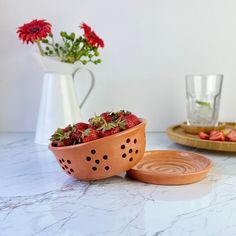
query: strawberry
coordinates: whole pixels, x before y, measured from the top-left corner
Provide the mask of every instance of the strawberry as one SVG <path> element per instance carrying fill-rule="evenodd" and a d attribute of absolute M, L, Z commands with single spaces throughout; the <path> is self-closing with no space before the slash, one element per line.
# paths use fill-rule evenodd
<path fill-rule="evenodd" d="M 120 128 L 118 126 L 107 130 L 101 130 L 99 133 L 100 137 L 104 137 L 112 135 L 120 132 Z"/>
<path fill-rule="evenodd" d="M 209 139 L 209 135 L 203 132 L 200 132 L 199 135 L 200 140 L 201 139 L 208 140 Z"/>
<path fill-rule="evenodd" d="M 104 119 L 100 116 L 96 116 L 91 118 L 90 117 L 89 122 L 92 128 L 96 129 L 102 127 L 100 126 L 104 125 Z"/>
<path fill-rule="evenodd" d="M 76 140 L 80 141 L 81 136 L 83 131 L 89 128 L 89 124 L 80 122 L 76 124 L 75 123 L 74 128 L 72 134 L 72 138 L 73 136 Z"/>
<path fill-rule="evenodd" d="M 83 131 L 89 128 L 89 124 L 81 122 L 80 122 L 76 124 L 75 125 L 76 129 L 80 131 Z"/>
<path fill-rule="evenodd" d="M 216 132 L 211 132 L 210 135 L 209 140 L 214 141 L 225 141 L 225 137 L 223 132 L 221 131 L 214 131 Z"/>
<path fill-rule="evenodd" d="M 129 115 L 125 115 L 120 121 L 118 119 L 118 122 L 117 122 L 122 130 L 125 130 L 133 127 L 139 124 L 140 122 L 141 124 L 141 122 L 138 117 L 132 114 L 127 114 Z"/>
<path fill-rule="evenodd" d="M 68 126 L 62 129 L 64 132 L 69 132 L 70 130 L 70 126 Z"/>
<path fill-rule="evenodd" d="M 121 129 L 124 130 L 129 129 L 135 126 L 135 125 L 131 120 L 127 120 L 125 119 L 121 121 L 120 124 Z"/>
<path fill-rule="evenodd" d="M 106 112 L 102 113 L 100 116 L 96 116 L 90 119 L 89 120 L 90 125 L 94 128 L 97 129 L 101 127 L 105 124 L 106 125 L 108 123 L 112 122 L 113 117 L 112 117 L 111 113 L 112 114 L 111 112 Z"/>
<path fill-rule="evenodd" d="M 61 147 L 65 146 L 63 142 L 61 141 L 57 142 L 56 145 L 57 147 Z"/>
<path fill-rule="evenodd" d="M 77 143 L 77 141 L 72 135 L 73 129 L 74 128 L 70 125 L 63 129 L 58 128 L 55 132 L 51 137 L 52 145 L 55 146 L 59 147 L 72 145 Z"/>
<path fill-rule="evenodd" d="M 100 117 L 101 117 L 107 122 L 111 122 L 112 120 L 111 112 L 105 112 L 101 114 Z"/>
<path fill-rule="evenodd" d="M 236 142 L 236 130 L 234 129 L 233 129 L 227 134 L 226 138 L 227 137 L 229 141 L 234 142 Z"/>
<path fill-rule="evenodd" d="M 104 125 L 103 125 L 99 128 L 97 129 L 99 133 L 99 136 L 102 137 L 110 136 L 110 135 L 120 132 L 120 128 L 118 124 L 115 122 L 108 122 L 110 123 L 105 122 Z"/>
<path fill-rule="evenodd" d="M 131 112 L 123 110 L 121 110 L 117 112 L 113 112 L 111 113 L 112 119 L 113 121 L 120 120 L 126 115 L 132 114 L 131 113 Z"/>
<path fill-rule="evenodd" d="M 210 136 L 211 136 L 218 133 L 220 131 L 215 130 L 211 130 L 213 131 L 210 131 Z"/>
<path fill-rule="evenodd" d="M 124 119 L 127 120 L 131 121 L 136 125 L 140 124 L 141 122 L 139 118 L 133 114 L 128 114 L 130 115 L 125 115 Z"/>
<path fill-rule="evenodd" d="M 66 139 L 65 139 L 62 141 L 61 141 L 65 147 L 66 146 L 73 145 L 78 143 L 76 139 L 71 135 L 70 136 L 70 137 Z"/>
<path fill-rule="evenodd" d="M 121 118 L 122 119 L 126 114 L 127 113 L 123 110 L 120 110 L 120 111 L 116 113 L 116 115 L 117 119 Z"/>
<path fill-rule="evenodd" d="M 98 132 L 94 129 L 93 128 L 89 128 L 87 129 L 82 132 L 81 140 L 82 138 L 82 143 L 90 142 L 91 141 L 95 140 L 99 138 Z"/>

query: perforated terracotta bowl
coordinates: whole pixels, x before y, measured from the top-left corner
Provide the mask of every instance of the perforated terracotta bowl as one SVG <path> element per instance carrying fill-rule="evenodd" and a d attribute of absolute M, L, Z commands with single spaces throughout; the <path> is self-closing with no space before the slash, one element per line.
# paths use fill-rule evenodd
<path fill-rule="evenodd" d="M 142 123 L 132 128 L 114 135 L 106 137 L 93 141 L 87 143 L 64 147 L 53 147 L 50 143 L 49 148 L 54 154 L 61 168 L 68 174 L 79 180 L 94 180 L 106 178 L 126 171 L 130 169 L 135 165 L 143 158 L 144 154 L 146 141 L 145 134 L 145 130 L 146 122 L 142 119 Z"/>

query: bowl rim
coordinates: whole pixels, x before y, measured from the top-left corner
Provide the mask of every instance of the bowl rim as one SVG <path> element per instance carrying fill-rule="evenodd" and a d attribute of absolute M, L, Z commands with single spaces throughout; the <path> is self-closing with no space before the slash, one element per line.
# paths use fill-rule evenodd
<path fill-rule="evenodd" d="M 76 148 L 81 147 L 88 145 L 97 143 L 105 141 L 113 138 L 116 137 L 122 136 L 123 134 L 127 134 L 135 130 L 140 128 L 141 126 L 145 126 L 147 122 L 146 121 L 145 119 L 140 118 L 141 121 L 143 121 L 139 124 L 131 128 L 120 132 L 116 134 L 111 135 L 106 137 L 100 138 L 96 140 L 90 141 L 91 142 L 84 143 L 73 145 L 66 146 L 62 147 L 56 147 L 52 146 L 52 141 L 48 146 L 49 150 L 53 151 L 56 150 L 63 150 Z"/>

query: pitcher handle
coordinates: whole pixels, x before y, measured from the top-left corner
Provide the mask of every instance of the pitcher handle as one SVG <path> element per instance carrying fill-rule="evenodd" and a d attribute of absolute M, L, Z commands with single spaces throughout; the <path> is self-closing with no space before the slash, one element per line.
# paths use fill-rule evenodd
<path fill-rule="evenodd" d="M 81 108 L 82 108 L 87 99 L 94 87 L 95 83 L 95 77 L 92 71 L 86 68 L 80 67 L 82 68 L 78 68 L 73 72 L 72 76 L 75 81 L 75 77 L 76 73 L 83 69 L 87 71 L 89 73 L 91 80 L 90 88 L 89 89 L 84 98 L 79 106 Z"/>

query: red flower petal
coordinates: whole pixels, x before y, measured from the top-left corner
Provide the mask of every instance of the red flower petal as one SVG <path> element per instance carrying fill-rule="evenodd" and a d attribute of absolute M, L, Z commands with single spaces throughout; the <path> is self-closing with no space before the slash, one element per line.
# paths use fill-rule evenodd
<path fill-rule="evenodd" d="M 36 20 L 38 19 L 34 20 L 29 23 L 25 24 L 17 29 L 16 33 L 18 34 L 19 39 L 23 41 L 24 44 L 26 41 L 27 45 L 29 42 L 33 43 L 37 40 L 42 40 L 42 39 L 47 37 L 50 33 L 51 35 L 51 24 L 45 20 Z"/>
<path fill-rule="evenodd" d="M 84 36 L 88 43 L 89 44 L 93 47 L 98 47 L 96 48 L 100 47 L 102 48 L 104 47 L 104 43 L 102 39 L 98 37 L 96 33 L 90 29 L 92 28 L 87 25 L 88 24 L 82 23 L 80 27 L 81 28 L 84 30 Z"/>
<path fill-rule="evenodd" d="M 90 34 L 91 30 L 91 26 L 90 28 L 87 24 L 83 23 L 82 23 L 80 27 L 80 28 L 84 30 L 84 35 L 86 35 Z"/>

